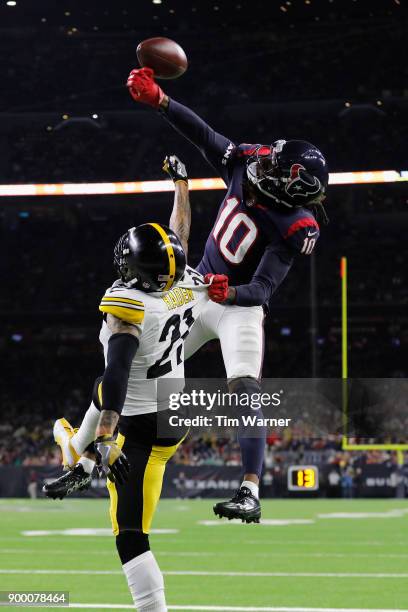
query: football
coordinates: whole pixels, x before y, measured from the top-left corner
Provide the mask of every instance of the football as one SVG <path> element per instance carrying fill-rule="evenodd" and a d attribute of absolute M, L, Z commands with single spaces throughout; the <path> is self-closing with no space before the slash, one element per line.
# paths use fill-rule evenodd
<path fill-rule="evenodd" d="M 148 67 L 154 70 L 155 76 L 160 79 L 174 79 L 180 77 L 186 70 L 188 65 L 188 61 L 185 53 L 181 46 L 173 40 L 163 37 L 153 37 L 145 40 L 139 43 L 136 52 L 139 63 L 143 67 Z"/>

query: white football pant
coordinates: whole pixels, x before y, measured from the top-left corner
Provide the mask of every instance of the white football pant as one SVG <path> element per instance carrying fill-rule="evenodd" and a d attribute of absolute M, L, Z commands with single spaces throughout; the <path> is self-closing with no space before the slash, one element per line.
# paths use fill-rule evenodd
<path fill-rule="evenodd" d="M 257 379 L 261 378 L 264 348 L 264 312 L 262 306 L 245 307 L 233 305 L 222 305 L 209 301 L 196 320 L 185 342 L 185 358 L 188 359 L 192 355 L 202 346 L 210 340 L 218 338 L 220 341 L 224 364 L 228 381 L 240 377 L 252 377 Z"/>

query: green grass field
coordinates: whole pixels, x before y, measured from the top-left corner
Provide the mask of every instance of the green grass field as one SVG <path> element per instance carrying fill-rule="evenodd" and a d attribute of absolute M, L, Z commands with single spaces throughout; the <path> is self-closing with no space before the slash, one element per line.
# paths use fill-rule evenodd
<path fill-rule="evenodd" d="M 263 506 L 264 525 L 247 525 L 214 520 L 211 500 L 162 500 L 153 525 L 156 530 L 172 530 L 168 533 L 152 533 L 151 546 L 165 575 L 169 610 L 249 610 L 294 611 L 355 609 L 360 610 L 408 610 L 408 503 L 400 500 L 290 500 L 264 501 Z M 67 500 L 63 502 L 43 500 L 0 500 L 1 539 L 0 590 L 62 590 L 70 592 L 70 600 L 76 609 L 131 609 L 131 600 L 116 552 L 113 537 L 106 534 L 96 535 L 92 530 L 109 528 L 107 500 Z M 90 535 L 23 535 L 26 531 L 90 529 Z M 282 519 L 290 524 L 275 524 Z"/>

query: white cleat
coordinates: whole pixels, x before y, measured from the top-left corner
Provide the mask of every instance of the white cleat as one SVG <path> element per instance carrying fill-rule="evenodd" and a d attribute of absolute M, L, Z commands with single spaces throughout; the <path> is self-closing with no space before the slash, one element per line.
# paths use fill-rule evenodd
<path fill-rule="evenodd" d="M 61 449 L 64 469 L 71 469 L 78 463 L 80 456 L 75 450 L 71 444 L 71 439 L 75 433 L 74 429 L 71 425 L 64 417 L 56 421 L 53 428 L 53 433 L 55 441 Z"/>

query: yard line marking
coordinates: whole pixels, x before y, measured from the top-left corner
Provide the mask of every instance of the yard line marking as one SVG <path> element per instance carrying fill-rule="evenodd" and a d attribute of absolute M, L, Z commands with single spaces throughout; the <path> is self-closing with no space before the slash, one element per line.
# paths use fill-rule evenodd
<path fill-rule="evenodd" d="M 299 572 L 234 572 L 198 571 L 163 571 L 164 574 L 172 576 L 211 576 L 234 577 L 296 577 L 336 578 L 399 578 L 404 579 L 408 578 L 408 573 L 398 573 L 393 574 L 389 573 L 337 573 L 331 572 L 321 573 Z"/>
<path fill-rule="evenodd" d="M 200 605 L 168 605 L 169 610 L 187 610 L 214 612 L 408 612 L 406 609 L 382 609 L 330 608 L 294 607 L 251 607 Z M 134 605 L 122 604 L 92 604 L 70 603 L 68 608 L 87 609 L 134 609 Z M 49 608 L 59 608 L 62 606 L 46 606 Z"/>
<path fill-rule="evenodd" d="M 72 529 L 54 530 L 29 530 L 20 532 L 23 536 L 36 537 L 59 535 L 66 536 L 86 536 L 108 537 L 113 538 L 112 530 L 108 528 L 70 528 Z M 162 529 L 151 529 L 149 533 L 162 535 L 163 534 L 175 534 L 179 533 L 179 529 L 171 529 L 166 528 Z"/>
<path fill-rule="evenodd" d="M 313 539 L 291 541 L 274 539 L 274 544 L 289 546 L 307 545 L 308 546 L 315 545 L 320 547 L 329 544 L 334 544 L 337 546 L 347 547 L 364 546 L 374 546 L 372 547 L 384 546 L 385 541 L 373 541 L 369 540 L 365 541 L 354 540 L 353 542 L 348 541 L 340 542 L 337 540 L 330 539 L 322 540 L 317 540 L 313 538 Z M 270 547 L 270 541 L 263 538 L 244 540 L 242 544 L 263 544 Z M 403 541 L 399 540 L 398 542 L 392 542 L 392 546 L 408 546 L 408 541 Z M 181 538 L 178 538 L 177 541 L 180 542 Z"/>
<path fill-rule="evenodd" d="M 170 570 L 161 572 L 168 576 L 195 576 L 238 577 L 273 577 L 278 578 L 282 577 L 295 578 L 301 577 L 314 578 L 372 578 L 376 579 L 381 578 L 408 579 L 408 573 L 355 573 L 321 572 L 317 573 L 307 572 L 259 572 L 219 571 L 191 570 Z M 32 574 L 55 575 L 65 574 L 74 575 L 122 575 L 122 570 L 80 570 L 58 569 L 0 569 L 0 574 Z"/>
<path fill-rule="evenodd" d="M 381 512 L 339 512 L 320 514 L 316 515 L 320 519 L 353 519 L 382 518 L 402 518 L 408 513 L 408 509 L 398 508 L 400 509 L 392 509 L 387 511 Z"/>
<path fill-rule="evenodd" d="M 155 550 L 155 555 L 169 556 L 173 557 L 177 556 L 184 557 L 207 557 L 220 556 L 221 553 L 210 552 L 170 551 L 159 551 Z M 82 551 L 78 550 L 70 550 L 41 549 L 41 552 L 49 555 L 62 556 L 77 556 Z M 0 548 L 0 554 L 29 554 L 34 553 L 38 550 L 35 547 L 31 548 Z M 91 555 L 98 556 L 105 556 L 114 557 L 116 551 L 87 551 L 87 556 Z M 225 555 L 235 556 L 237 553 L 222 553 Z M 349 558 L 349 555 L 344 555 L 348 558 Z"/>
<path fill-rule="evenodd" d="M 355 553 L 351 552 L 347 553 L 325 552 L 318 553 L 308 552 L 303 553 L 297 552 L 278 552 L 271 551 L 267 552 L 257 552 L 257 557 L 267 558 L 271 557 L 288 558 L 296 557 L 315 558 L 371 558 L 374 556 L 369 553 Z M 182 557 L 235 557 L 237 552 L 229 552 L 221 551 L 217 552 L 203 551 L 198 552 L 186 551 L 165 551 L 155 550 L 155 555 L 159 556 Z M 77 549 L 73 550 L 40 549 L 43 553 L 56 556 L 77 556 L 81 551 Z M 0 548 L 0 554 L 28 554 L 35 553 L 37 549 L 35 547 L 29 548 Z M 408 553 L 376 553 L 376 558 L 393 559 L 404 559 L 408 558 Z M 114 551 L 87 551 L 87 556 L 106 556 L 113 557 Z"/>

